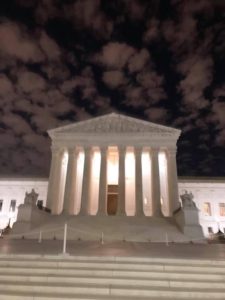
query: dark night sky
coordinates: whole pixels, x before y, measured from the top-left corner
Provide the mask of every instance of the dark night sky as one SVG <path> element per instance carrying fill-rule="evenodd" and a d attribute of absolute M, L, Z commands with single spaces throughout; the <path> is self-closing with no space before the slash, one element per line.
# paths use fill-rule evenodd
<path fill-rule="evenodd" d="M 178 174 L 185 176 L 225 176 L 225 0 L 182 0 L 145 0 L 63 0 L 0 0 L 0 171 L 0 175 L 48 176 L 50 159 L 50 142 L 45 130 L 114 111 L 153 122 L 182 129 L 182 135 L 178 144 Z"/>

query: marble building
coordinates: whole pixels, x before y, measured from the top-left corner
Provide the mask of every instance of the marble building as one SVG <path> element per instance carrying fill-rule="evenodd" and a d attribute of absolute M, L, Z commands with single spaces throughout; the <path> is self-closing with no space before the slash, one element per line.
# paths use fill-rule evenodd
<path fill-rule="evenodd" d="M 225 225 L 225 206 L 223 196 L 225 189 L 225 181 L 190 179 L 177 179 L 176 154 L 176 144 L 180 134 L 180 130 L 113 113 L 104 116 L 47 131 L 52 141 L 52 159 L 49 180 L 36 178 L 18 179 L 0 179 L 0 229 L 5 227 L 8 223 L 12 224 L 16 221 L 18 206 L 24 202 L 25 193 L 34 189 L 38 196 L 38 205 L 46 207 L 52 216 L 60 216 L 62 213 L 69 216 L 103 218 L 109 216 L 122 217 L 124 221 L 130 217 L 136 218 L 135 222 L 141 219 L 171 218 L 181 205 L 179 196 L 186 191 L 191 192 L 194 196 L 194 200 L 199 210 L 199 219 L 206 237 L 210 232 L 224 231 Z"/>
<path fill-rule="evenodd" d="M 177 182 L 176 153 L 176 143 L 181 131 L 167 127 L 117 114 L 111 114 L 48 131 L 52 141 L 52 160 L 49 181 L 48 194 L 46 206 L 50 209 L 52 214 L 59 214 L 64 211 L 71 215 L 97 215 L 150 216 L 158 216 L 163 214 L 170 217 L 179 207 L 179 202 Z"/>

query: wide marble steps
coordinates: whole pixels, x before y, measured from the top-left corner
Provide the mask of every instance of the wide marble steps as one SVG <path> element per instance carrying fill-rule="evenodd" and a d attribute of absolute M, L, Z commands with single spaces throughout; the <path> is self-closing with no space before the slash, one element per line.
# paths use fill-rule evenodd
<path fill-rule="evenodd" d="M 62 299 L 103 300 L 114 299 L 118 300 L 171 299 L 221 299 L 225 299 L 225 261 L 172 259 L 154 258 L 122 257 L 49 256 L 31 255 L 0 255 L 0 299 L 7 300 L 45 300 Z"/>

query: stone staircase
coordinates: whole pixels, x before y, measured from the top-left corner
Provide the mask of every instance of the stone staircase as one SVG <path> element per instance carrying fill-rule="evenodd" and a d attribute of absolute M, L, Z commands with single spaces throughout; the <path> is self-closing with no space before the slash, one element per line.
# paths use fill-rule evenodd
<path fill-rule="evenodd" d="M 62 299 L 103 300 L 114 299 L 118 300 L 171 299 L 225 299 L 225 261 L 172 259 L 159 258 L 117 257 L 66 256 L 16 255 L 0 255 L 0 299 L 5 300 L 45 300 Z"/>

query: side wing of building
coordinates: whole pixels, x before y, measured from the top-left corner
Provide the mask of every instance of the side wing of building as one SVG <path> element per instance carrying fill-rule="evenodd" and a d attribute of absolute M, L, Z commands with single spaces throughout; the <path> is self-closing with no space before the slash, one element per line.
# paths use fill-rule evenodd
<path fill-rule="evenodd" d="M 225 179 L 223 178 L 220 179 L 216 178 L 200 178 L 196 177 L 194 178 L 179 178 L 179 185 L 178 183 L 179 191 L 179 195 L 183 194 L 185 191 L 192 192 L 194 199 L 193 199 L 196 205 L 199 210 L 199 220 L 204 232 L 204 235 L 207 236 L 211 233 L 216 233 L 220 230 L 221 232 L 225 233 Z"/>
<path fill-rule="evenodd" d="M 17 218 L 18 208 L 22 203 L 23 205 L 26 193 L 30 193 L 33 188 L 38 195 L 38 204 L 45 206 L 46 202 L 48 186 L 48 178 L 0 178 L 0 230 L 4 229 L 8 224 L 13 225 Z"/>

